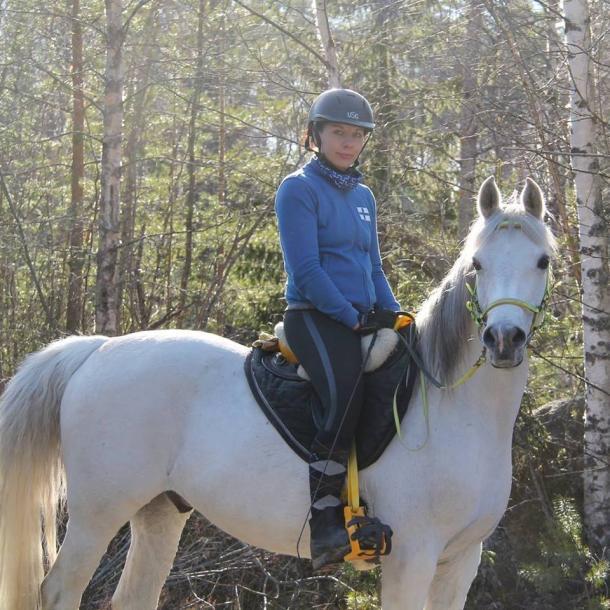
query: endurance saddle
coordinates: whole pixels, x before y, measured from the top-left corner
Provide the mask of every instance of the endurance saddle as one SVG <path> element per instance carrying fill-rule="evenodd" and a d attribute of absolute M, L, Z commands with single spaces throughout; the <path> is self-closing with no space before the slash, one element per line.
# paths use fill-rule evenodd
<path fill-rule="evenodd" d="M 263 412 L 289 446 L 307 463 L 310 459 L 310 447 L 316 433 L 316 422 L 320 416 L 320 402 L 312 384 L 297 373 L 298 365 L 289 362 L 277 349 L 277 341 L 256 342 L 245 362 L 245 373 L 252 392 Z M 414 350 L 416 339 L 415 323 L 396 331 L 402 338 L 377 370 L 364 373 L 364 402 L 356 431 L 355 440 L 359 470 L 368 467 L 378 459 L 392 439 L 408 407 L 418 369 L 404 343 L 408 341 Z"/>

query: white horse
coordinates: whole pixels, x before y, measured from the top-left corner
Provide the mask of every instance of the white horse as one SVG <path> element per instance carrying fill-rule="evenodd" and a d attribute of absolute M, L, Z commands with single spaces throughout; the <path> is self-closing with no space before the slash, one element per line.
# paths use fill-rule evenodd
<path fill-rule="evenodd" d="M 192 331 L 153 331 L 118 337 L 72 337 L 55 342 L 26 360 L 5 390 L 0 410 L 0 606 L 4 610 L 78 610 L 82 594 L 111 538 L 124 523 L 131 520 L 132 540 L 122 577 L 112 600 L 113 610 L 154 610 L 175 554 L 187 514 L 181 514 L 163 492 L 173 490 L 220 528 L 247 543 L 293 556 L 309 504 L 307 467 L 288 447 L 255 404 L 242 370 L 248 349 L 218 336 Z M 542 221 L 546 209 L 538 186 L 529 179 L 519 199 L 504 207 L 493 178 L 481 186 L 478 201 L 479 215 L 459 259 L 419 314 L 420 348 L 430 371 L 446 382 L 459 377 L 479 356 L 484 341 L 488 360 L 473 379 L 450 391 L 428 388 L 429 412 L 427 416 L 417 393 L 402 423 L 403 437 L 394 439 L 379 460 L 360 474 L 361 488 L 372 512 L 394 529 L 393 552 L 382 560 L 382 606 L 384 610 L 461 610 L 480 561 L 481 541 L 492 532 L 506 508 L 511 485 L 511 437 L 527 377 L 526 345 L 537 307 L 544 299 L 548 262 L 555 243 Z M 64 542 L 56 557 L 55 509 L 65 496 L 70 517 Z M 467 310 L 467 283 L 475 286 L 483 316 L 479 330 Z M 48 572 L 43 582 L 41 514 L 44 518 Z M 307 557 L 309 539 L 305 531 L 299 553 Z"/>

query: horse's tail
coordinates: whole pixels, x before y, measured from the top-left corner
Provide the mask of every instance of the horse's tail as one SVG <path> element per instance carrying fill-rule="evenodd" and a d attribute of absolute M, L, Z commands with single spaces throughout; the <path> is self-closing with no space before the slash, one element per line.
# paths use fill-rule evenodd
<path fill-rule="evenodd" d="M 44 573 L 41 522 L 44 522 L 44 543 L 49 567 L 56 559 L 56 518 L 58 505 L 65 495 L 64 475 L 60 442 L 60 403 L 69 379 L 93 352 L 106 341 L 107 337 L 93 336 L 89 337 L 70 337 L 53 343 L 25 360 L 14 377 L 8 384 L 0 401 L 0 608 L 7 610 L 30 610 L 40 607 L 39 590 Z"/>

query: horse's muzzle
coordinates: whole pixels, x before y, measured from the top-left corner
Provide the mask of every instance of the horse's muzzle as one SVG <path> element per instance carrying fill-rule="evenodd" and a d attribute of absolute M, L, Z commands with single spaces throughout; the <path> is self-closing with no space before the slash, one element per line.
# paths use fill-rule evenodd
<path fill-rule="evenodd" d="M 483 342 L 487 350 L 492 366 L 499 368 L 512 368 L 517 366 L 522 363 L 527 340 L 526 334 L 520 327 L 509 324 L 497 323 L 499 324 L 491 324 L 486 327 L 482 337 Z"/>

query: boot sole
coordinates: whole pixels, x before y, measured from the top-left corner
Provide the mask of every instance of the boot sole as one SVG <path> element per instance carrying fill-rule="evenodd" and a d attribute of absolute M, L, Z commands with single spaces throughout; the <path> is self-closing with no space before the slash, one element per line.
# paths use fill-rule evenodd
<path fill-rule="evenodd" d="M 344 546 L 335 548 L 320 555 L 313 559 L 312 558 L 312 563 L 314 571 L 318 571 L 324 568 L 336 567 L 344 562 L 344 558 L 351 550 L 351 545 L 348 544 Z"/>

